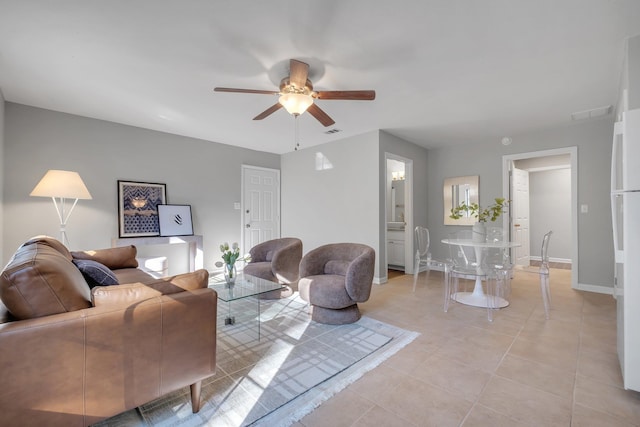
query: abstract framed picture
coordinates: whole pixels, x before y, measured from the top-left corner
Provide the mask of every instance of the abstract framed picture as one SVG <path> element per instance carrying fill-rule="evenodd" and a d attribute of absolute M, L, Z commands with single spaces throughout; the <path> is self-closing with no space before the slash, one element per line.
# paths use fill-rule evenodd
<path fill-rule="evenodd" d="M 167 204 L 165 205 L 158 205 L 158 209 L 160 230 L 160 236 L 188 236 L 193 235 L 193 229 L 191 209 L 191 205 L 173 205 Z"/>
<path fill-rule="evenodd" d="M 123 238 L 130 237 L 141 237 L 160 236 L 160 231 L 158 209 L 158 205 L 166 204 L 166 184 L 156 183 L 141 182 L 118 180 L 118 202 L 119 224 L 119 237 Z"/>

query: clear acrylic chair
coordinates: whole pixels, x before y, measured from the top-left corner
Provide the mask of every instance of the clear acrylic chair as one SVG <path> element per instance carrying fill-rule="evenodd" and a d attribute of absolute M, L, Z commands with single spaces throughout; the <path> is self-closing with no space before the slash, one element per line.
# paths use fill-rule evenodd
<path fill-rule="evenodd" d="M 481 267 L 480 263 L 476 260 L 478 252 L 473 247 L 461 245 L 449 244 L 450 256 L 449 260 L 450 266 L 450 292 L 449 299 L 455 301 L 455 296 L 461 289 L 461 282 L 466 285 L 470 281 L 482 280 L 486 278 L 485 274 Z M 449 240 L 472 240 L 472 230 L 463 230 L 449 235 Z M 447 312 L 449 301 L 446 301 L 445 308 L 445 312 Z"/>
<path fill-rule="evenodd" d="M 511 279 L 513 275 L 513 265 L 511 261 L 508 249 L 504 248 L 487 248 L 483 264 L 483 268 L 486 272 L 487 294 L 487 313 L 489 321 L 493 321 L 493 311 L 498 309 L 506 305 L 511 293 Z M 504 230 L 500 227 L 487 227 L 487 243 L 498 243 L 504 241 Z"/>
<path fill-rule="evenodd" d="M 548 249 L 550 238 L 553 232 L 551 230 L 543 236 L 541 247 L 541 264 L 539 268 L 531 267 L 522 268 L 517 270 L 524 272 L 538 274 L 540 279 L 540 285 L 546 320 L 550 319 L 551 299 L 549 273 L 549 258 Z"/>
<path fill-rule="evenodd" d="M 418 277 L 421 267 L 426 266 L 426 277 L 428 281 L 431 264 L 431 253 L 429 252 L 430 244 L 430 237 L 428 228 L 416 226 L 414 231 L 416 243 L 416 252 L 415 256 L 414 269 L 413 292 L 415 292 Z"/>
<path fill-rule="evenodd" d="M 450 284 L 450 274 L 451 266 L 449 262 L 432 259 L 429 249 L 430 245 L 430 237 L 428 229 L 424 227 L 417 226 L 414 231 L 417 249 L 416 251 L 414 267 L 414 273 L 413 292 L 415 292 L 419 273 L 422 266 L 426 266 L 426 279 L 428 282 L 429 274 L 431 269 L 436 269 L 443 272 L 443 282 L 445 305 L 445 312 L 447 311 L 448 305 L 448 300 L 451 293 Z"/>

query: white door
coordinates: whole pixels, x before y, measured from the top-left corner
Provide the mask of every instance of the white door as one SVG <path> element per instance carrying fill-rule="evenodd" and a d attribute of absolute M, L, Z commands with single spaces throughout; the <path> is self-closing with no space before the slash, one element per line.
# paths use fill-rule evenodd
<path fill-rule="evenodd" d="M 241 207 L 242 211 L 243 243 L 242 253 L 248 253 L 251 248 L 259 243 L 280 237 L 280 171 L 276 170 L 242 165 L 243 198 Z"/>
<path fill-rule="evenodd" d="M 530 263 L 530 239 L 529 216 L 529 172 L 514 167 L 512 171 L 512 187 L 511 191 L 512 199 L 511 203 L 512 209 L 512 232 L 513 240 L 521 245 L 514 250 L 514 260 L 516 265 L 529 267 Z"/>

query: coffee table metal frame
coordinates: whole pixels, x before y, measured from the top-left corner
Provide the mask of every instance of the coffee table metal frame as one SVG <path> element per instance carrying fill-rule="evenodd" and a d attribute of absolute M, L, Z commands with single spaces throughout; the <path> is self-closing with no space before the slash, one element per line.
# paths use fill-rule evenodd
<path fill-rule="evenodd" d="M 260 340 L 260 300 L 259 295 L 272 291 L 286 288 L 286 286 L 281 284 L 270 281 L 243 273 L 239 273 L 234 284 L 228 284 L 223 281 L 216 281 L 215 277 L 210 278 L 208 287 L 214 289 L 217 293 L 220 300 L 227 302 L 228 310 L 225 320 L 225 325 L 235 325 L 235 317 L 231 313 L 231 302 L 250 297 L 256 297 L 258 310 L 258 340 Z"/>

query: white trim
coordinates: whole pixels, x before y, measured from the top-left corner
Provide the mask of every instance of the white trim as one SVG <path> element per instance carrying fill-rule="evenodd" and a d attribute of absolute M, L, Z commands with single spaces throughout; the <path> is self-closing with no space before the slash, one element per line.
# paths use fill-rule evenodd
<path fill-rule="evenodd" d="M 591 292 L 612 295 L 613 298 L 613 284 L 608 286 L 604 285 L 598 285 L 580 284 L 580 283 L 576 285 L 575 289 L 578 290 Z"/>
<path fill-rule="evenodd" d="M 573 262 L 572 261 L 571 259 L 562 258 L 558 258 L 550 257 L 549 260 L 550 262 L 563 263 L 569 264 Z M 531 255 L 530 260 L 535 261 L 541 261 L 541 257 L 539 256 L 532 256 Z"/>
<path fill-rule="evenodd" d="M 572 257 L 571 280 L 573 289 L 579 289 L 578 280 L 579 246 L 578 248 L 578 148 L 575 146 L 531 152 L 503 155 L 503 197 L 508 198 L 509 192 L 509 176 L 510 166 L 513 161 L 517 160 L 540 157 L 554 156 L 566 154 L 570 154 L 571 176 L 571 223 Z M 509 220 L 505 226 L 509 227 Z M 511 215 L 511 210 L 508 214 Z"/>
<path fill-rule="evenodd" d="M 373 284 L 380 285 L 381 285 L 388 282 L 388 277 L 389 276 L 385 275 L 381 277 L 374 277 L 373 280 Z"/>

